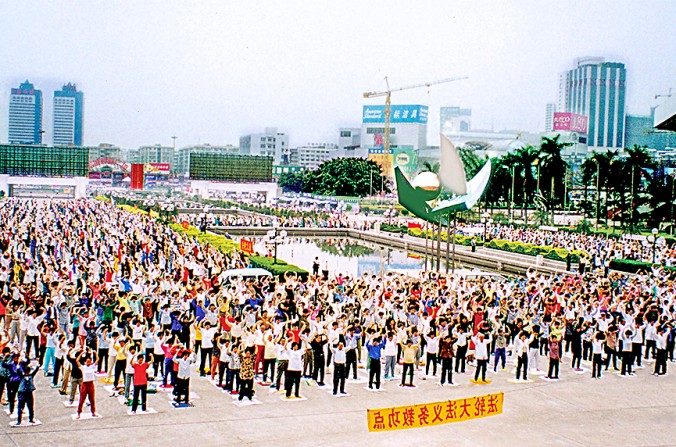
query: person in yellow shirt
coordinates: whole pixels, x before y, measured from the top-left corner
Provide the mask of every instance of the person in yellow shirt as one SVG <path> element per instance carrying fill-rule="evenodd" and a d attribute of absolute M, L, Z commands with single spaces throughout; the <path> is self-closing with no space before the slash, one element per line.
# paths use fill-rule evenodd
<path fill-rule="evenodd" d="M 413 382 L 414 364 L 416 360 L 416 354 L 419 348 L 419 344 L 413 344 L 412 340 L 409 338 L 403 346 L 402 344 L 402 352 L 403 368 L 401 384 L 402 388 L 404 386 L 414 387 Z M 407 386 L 405 382 L 407 372 L 409 375 L 409 383 Z"/>
<path fill-rule="evenodd" d="M 195 331 L 194 340 L 195 340 L 194 347 L 194 351 L 195 355 L 199 354 L 202 344 L 202 333 L 201 328 L 199 323 L 195 323 L 194 326 Z"/>
<path fill-rule="evenodd" d="M 121 375 L 123 375 L 126 368 L 127 360 L 126 349 L 127 341 L 128 341 L 126 337 L 120 337 L 114 345 L 115 353 L 116 351 L 115 362 L 115 368 L 113 386 L 116 390 L 118 388 L 119 380 Z"/>

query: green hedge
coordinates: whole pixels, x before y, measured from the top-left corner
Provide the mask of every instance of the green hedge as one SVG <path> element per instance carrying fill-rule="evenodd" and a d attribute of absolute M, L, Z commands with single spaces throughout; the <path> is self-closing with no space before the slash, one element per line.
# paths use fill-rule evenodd
<path fill-rule="evenodd" d="M 252 267 L 262 268 L 267 270 L 282 280 L 287 272 L 295 273 L 300 278 L 304 281 L 309 277 L 309 272 L 297 266 L 288 263 L 278 258 L 276 263 L 274 262 L 274 258 L 261 256 L 249 256 L 249 261 Z"/>
<path fill-rule="evenodd" d="M 534 256 L 541 255 L 547 259 L 565 262 L 569 251 L 566 249 L 547 246 L 539 246 L 522 242 L 494 239 L 486 243 L 486 247 L 504 251 Z M 381 225 L 381 230 L 394 233 L 406 233 L 412 236 L 424 238 L 424 231 L 417 228 L 409 229 L 403 226 L 387 225 Z M 473 239 L 477 247 L 484 245 L 484 241 L 480 238 L 469 236 L 456 235 L 456 243 L 465 246 L 470 246 Z M 579 262 L 580 256 L 587 256 L 587 252 L 574 250 L 570 252 L 572 262 Z M 431 230 L 427 230 L 428 238 L 437 237 Z M 442 232 L 441 237 L 441 241 L 446 241 L 446 232 Z"/>
<path fill-rule="evenodd" d="M 201 243 L 206 243 L 227 254 L 232 253 L 238 249 L 238 244 L 234 241 L 224 236 L 210 233 L 202 233 L 195 227 L 191 226 L 187 229 L 184 229 L 183 226 L 177 223 L 173 223 L 169 225 L 171 229 L 179 233 L 187 236 L 191 238 L 196 238 Z"/>
<path fill-rule="evenodd" d="M 635 260 L 627 259 L 613 259 L 610 263 L 610 268 L 616 270 L 632 273 L 637 273 L 642 270 L 647 272 L 651 271 L 653 265 L 652 263 Z M 669 267 L 665 267 L 666 270 L 672 272 L 676 272 L 676 266 Z"/>
<path fill-rule="evenodd" d="M 400 234 L 401 233 L 405 234 L 408 232 L 408 228 L 405 226 L 395 225 L 384 223 L 380 225 L 381 232 L 382 231 Z"/>
<path fill-rule="evenodd" d="M 534 256 L 541 255 L 547 259 L 566 262 L 567 257 L 570 253 L 572 262 L 579 262 L 581 256 L 587 256 L 587 252 L 575 250 L 571 251 L 563 248 L 557 248 L 549 246 L 541 246 L 515 241 L 511 241 L 494 239 L 486 244 L 487 247 L 504 251 Z"/>

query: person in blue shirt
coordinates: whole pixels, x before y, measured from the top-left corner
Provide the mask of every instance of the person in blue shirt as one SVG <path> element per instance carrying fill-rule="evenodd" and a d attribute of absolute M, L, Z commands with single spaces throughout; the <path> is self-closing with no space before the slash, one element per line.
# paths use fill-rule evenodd
<path fill-rule="evenodd" d="M 380 389 L 381 371 L 381 351 L 385 346 L 385 342 L 380 335 L 377 335 L 367 341 L 366 345 L 369 357 L 369 388 L 372 389 L 374 380 L 375 380 L 376 389 Z"/>

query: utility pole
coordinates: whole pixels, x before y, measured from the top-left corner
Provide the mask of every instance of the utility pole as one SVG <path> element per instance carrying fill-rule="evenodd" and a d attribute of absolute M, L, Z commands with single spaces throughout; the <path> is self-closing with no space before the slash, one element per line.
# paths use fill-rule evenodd
<path fill-rule="evenodd" d="M 597 166 L 596 185 L 597 192 L 596 205 L 596 219 L 595 227 L 597 231 L 598 229 L 598 223 L 600 216 L 600 163 L 597 159 L 596 162 Z"/>

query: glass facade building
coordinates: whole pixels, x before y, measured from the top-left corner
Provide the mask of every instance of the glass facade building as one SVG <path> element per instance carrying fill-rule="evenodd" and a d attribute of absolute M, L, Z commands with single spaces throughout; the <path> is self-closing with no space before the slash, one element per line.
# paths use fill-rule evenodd
<path fill-rule="evenodd" d="M 75 84 L 68 83 L 62 87 L 62 90 L 54 92 L 53 115 L 53 144 L 56 146 L 82 146 L 83 142 L 83 109 L 84 105 L 83 92 L 78 91 Z"/>
<path fill-rule="evenodd" d="M 611 149 L 624 147 L 625 118 L 626 69 L 624 63 L 614 62 L 607 62 L 600 58 L 585 58 L 577 60 L 577 67 L 564 73 L 560 77 L 559 96 L 559 111 L 576 113 L 588 117 L 588 145 L 591 147 Z"/>
<path fill-rule="evenodd" d="M 18 87 L 11 89 L 9 105 L 8 141 L 11 143 L 22 144 L 42 144 L 42 110 L 43 112 L 42 92 L 35 89 L 33 84 L 27 80 Z"/>

